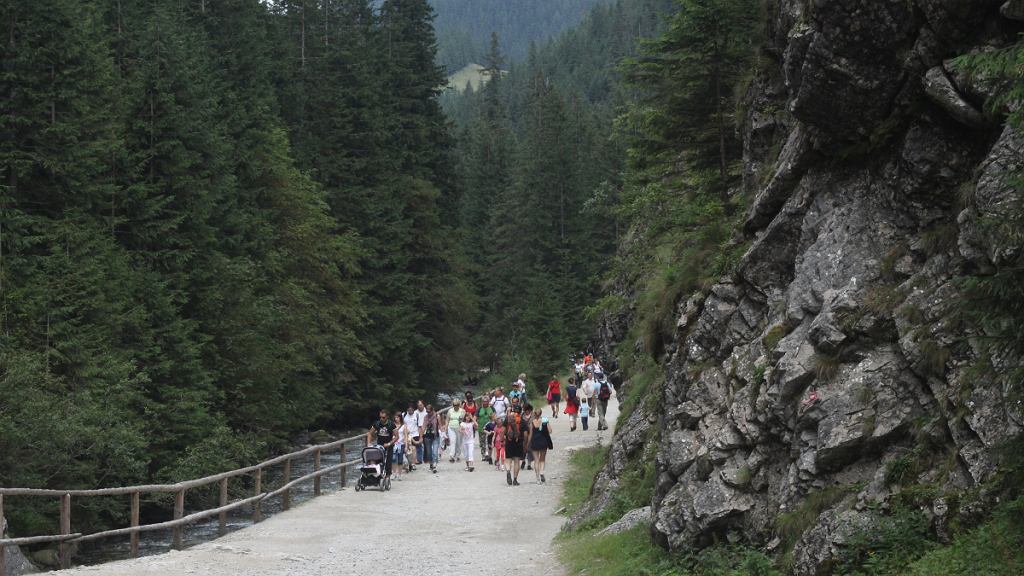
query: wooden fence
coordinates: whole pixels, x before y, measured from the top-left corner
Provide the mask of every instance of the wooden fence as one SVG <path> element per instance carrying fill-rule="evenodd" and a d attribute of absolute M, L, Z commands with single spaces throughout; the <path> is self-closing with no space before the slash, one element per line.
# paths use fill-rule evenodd
<path fill-rule="evenodd" d="M 61 534 L 19 538 L 0 538 L 0 576 L 5 574 L 6 545 L 27 545 L 54 542 L 60 542 L 59 560 L 61 568 L 69 568 L 71 564 L 72 544 L 109 537 L 129 535 L 130 541 L 130 554 L 133 559 L 138 556 L 139 536 L 140 532 L 173 529 L 172 546 L 176 549 L 182 549 L 183 528 L 187 525 L 214 516 L 219 516 L 219 535 L 226 534 L 226 512 L 252 504 L 253 523 L 261 521 L 261 503 L 270 497 L 283 496 L 282 508 L 287 511 L 291 505 L 290 492 L 296 485 L 313 480 L 313 496 L 321 496 L 321 476 L 339 471 L 341 487 L 346 485 L 348 468 L 362 460 L 344 461 L 347 447 L 353 445 L 365 446 L 366 435 L 362 434 L 332 442 L 313 446 L 273 458 L 255 465 L 202 478 L 169 485 L 148 485 L 90 490 L 61 490 L 10 488 L 0 488 L 0 527 L 4 526 L 4 496 L 16 496 L 60 498 L 60 526 Z M 72 532 L 71 497 L 115 496 L 129 495 L 131 505 L 131 526 L 84 535 Z M 141 493 L 170 493 L 176 495 L 172 520 L 153 524 L 139 525 L 140 497 Z M 217 508 L 184 515 L 184 500 L 186 491 L 215 483 L 220 482 L 220 500 Z M 254 479 L 253 495 L 234 502 L 228 502 L 228 482 L 231 478 L 252 474 Z M 267 468 L 283 463 L 284 485 L 270 492 L 262 492 L 263 471 Z M 290 479 L 292 460 L 312 454 L 314 471 L 295 480 Z M 321 455 L 332 450 L 339 450 L 342 458 L 339 464 L 321 469 Z M 437 410 L 438 415 L 446 415 L 451 407 Z M 478 395 L 473 399 L 478 402 L 482 396 Z"/>
<path fill-rule="evenodd" d="M 12 488 L 0 488 L 0 528 L 3 524 L 5 497 L 47 497 L 60 499 L 60 534 L 19 538 L 0 538 L 0 576 L 5 574 L 6 546 L 11 545 L 27 545 L 54 542 L 60 543 L 59 560 L 61 568 L 68 568 L 71 564 L 72 544 L 109 537 L 126 536 L 130 537 L 130 553 L 133 558 L 138 555 L 139 533 L 147 531 L 172 529 L 173 548 L 181 549 L 184 526 L 210 517 L 219 516 L 219 535 L 226 534 L 227 512 L 251 505 L 253 523 L 261 521 L 261 503 L 267 499 L 281 495 L 283 510 L 289 510 L 291 503 L 291 489 L 301 483 L 313 481 L 313 497 L 321 495 L 321 477 L 339 471 L 341 487 L 346 485 L 348 468 L 362 460 L 346 461 L 346 449 L 350 446 L 365 444 L 365 434 L 306 448 L 267 460 L 258 464 L 198 479 L 167 485 L 147 485 L 90 490 L 59 490 Z M 129 527 L 88 534 L 72 532 L 71 498 L 125 495 L 130 497 L 131 518 Z M 173 520 L 140 526 L 140 496 L 144 493 L 168 493 L 174 495 Z M 213 484 L 219 483 L 219 507 L 184 515 L 185 491 Z M 249 475 L 253 477 L 253 495 L 229 503 L 229 479 Z M 283 486 L 272 491 L 263 492 L 263 473 L 268 467 L 283 464 Z M 313 472 L 291 480 L 291 464 L 294 459 L 311 455 L 313 459 Z M 341 454 L 340 464 L 321 468 L 321 454 L 336 450 Z"/>

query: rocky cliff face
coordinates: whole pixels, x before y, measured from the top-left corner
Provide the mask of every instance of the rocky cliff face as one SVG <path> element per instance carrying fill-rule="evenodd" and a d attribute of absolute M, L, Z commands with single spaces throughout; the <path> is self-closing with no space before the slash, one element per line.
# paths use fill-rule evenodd
<path fill-rule="evenodd" d="M 599 475 L 596 495 L 615 487 L 624 460 L 639 454 L 649 427 L 657 427 L 657 482 L 654 495 L 653 530 L 661 544 L 680 550 L 727 538 L 779 551 L 778 516 L 805 507 L 809 494 L 827 494 L 793 550 L 796 574 L 824 573 L 850 533 L 870 522 L 870 504 L 883 505 L 900 483 L 927 482 L 948 491 L 965 490 L 989 480 L 998 463 L 995 447 L 1022 431 L 1024 410 L 1007 402 L 1003 386 L 969 371 L 978 354 L 974 336 L 956 316 L 961 276 L 984 271 L 1013 254 L 982 222 L 1019 217 L 1007 172 L 1024 167 L 1024 137 L 982 110 L 993 87 L 957 71 L 950 58 L 1010 42 L 1022 29 L 1024 2 L 999 0 L 778 0 L 771 9 L 768 50 L 771 61 L 752 86 L 745 126 L 745 184 L 756 197 L 744 227 L 751 244 L 737 274 L 680 304 L 675 341 L 665 357 L 666 382 L 659 402 L 647 403 L 619 427 L 609 467 Z M 949 513 L 947 503 L 938 498 L 928 506 L 938 524 Z M 625 332 L 613 326 L 602 335 L 614 339 Z M 588 512 L 601 511 L 599 498 Z"/>

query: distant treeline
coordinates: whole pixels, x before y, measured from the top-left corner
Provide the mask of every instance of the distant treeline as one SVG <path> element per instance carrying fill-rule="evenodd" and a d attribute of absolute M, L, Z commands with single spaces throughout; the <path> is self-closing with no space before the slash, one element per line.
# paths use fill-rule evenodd
<path fill-rule="evenodd" d="M 437 12 L 436 26 L 438 33 L 439 63 L 452 73 L 471 63 L 480 63 L 485 56 L 491 34 L 496 33 L 502 39 L 507 56 L 514 61 L 523 60 L 532 41 L 542 44 L 580 22 L 595 5 L 609 2 L 605 0 L 430 0 Z"/>

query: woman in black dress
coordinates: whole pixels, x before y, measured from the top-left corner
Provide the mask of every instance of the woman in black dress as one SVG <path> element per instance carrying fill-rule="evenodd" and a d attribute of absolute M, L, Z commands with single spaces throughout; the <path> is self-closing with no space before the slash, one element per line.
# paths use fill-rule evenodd
<path fill-rule="evenodd" d="M 538 483 L 545 483 L 546 479 L 544 475 L 545 462 L 548 449 L 552 448 L 552 443 L 549 424 L 547 418 L 543 418 L 540 411 L 538 410 L 534 412 L 530 427 L 531 431 L 530 436 L 530 447 L 533 457 L 533 467 Z"/>
<path fill-rule="evenodd" d="M 520 416 L 514 412 L 510 411 L 506 416 L 505 423 L 505 456 L 510 465 L 506 475 L 506 480 L 509 485 L 519 486 L 518 477 L 520 469 L 520 465 L 525 453 L 525 439 L 518 420 Z"/>

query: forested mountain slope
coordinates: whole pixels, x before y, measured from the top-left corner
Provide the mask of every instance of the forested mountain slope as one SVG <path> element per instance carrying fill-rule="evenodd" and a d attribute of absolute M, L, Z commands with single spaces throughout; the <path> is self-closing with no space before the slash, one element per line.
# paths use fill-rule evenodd
<path fill-rule="evenodd" d="M 596 7 L 578 27 L 531 51 L 524 62 L 511 65 L 508 75 L 493 74 L 482 92 L 445 95 L 446 110 L 460 128 L 458 154 L 462 193 L 460 207 L 461 221 L 466 224 L 464 245 L 473 265 L 468 272 L 482 305 L 474 323 L 475 347 L 487 356 L 535 374 L 563 369 L 569 351 L 582 346 L 589 337 L 591 325 L 585 310 L 600 296 L 602 277 L 611 265 L 620 230 L 615 209 L 625 154 L 624 145 L 612 135 L 617 108 L 629 100 L 628 91 L 618 81 L 618 64 L 637 52 L 639 39 L 655 35 L 672 0 L 620 1 Z M 506 59 L 498 42 L 484 64 L 497 71 Z"/>
<path fill-rule="evenodd" d="M 496 33 L 503 41 L 507 57 L 514 61 L 523 60 L 531 43 L 542 44 L 579 23 L 593 7 L 608 0 L 430 0 L 437 13 L 436 26 L 438 41 L 439 63 L 452 73 L 471 63 L 479 63 L 486 53 L 492 33 Z"/>

